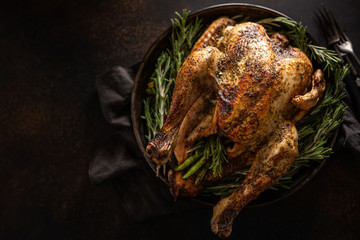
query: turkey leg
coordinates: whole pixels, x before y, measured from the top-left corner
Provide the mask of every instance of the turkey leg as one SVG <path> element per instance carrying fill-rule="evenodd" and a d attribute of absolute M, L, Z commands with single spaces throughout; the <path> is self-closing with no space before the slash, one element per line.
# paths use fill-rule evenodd
<path fill-rule="evenodd" d="M 170 158 L 176 144 L 177 136 L 180 126 L 186 114 L 199 97 L 203 96 L 214 90 L 216 87 L 216 82 L 213 80 L 209 71 L 212 67 L 215 58 L 222 54 L 217 48 L 211 47 L 206 48 L 192 53 L 184 63 L 178 73 L 169 113 L 162 128 L 154 139 L 148 143 L 146 150 L 150 158 L 155 162 L 161 165 L 165 164 Z"/>
<path fill-rule="evenodd" d="M 211 220 L 211 227 L 213 232 L 222 238 L 228 237 L 231 233 L 233 221 L 243 207 L 251 201 L 257 198 L 259 194 L 268 188 L 280 179 L 288 170 L 298 154 L 297 141 L 297 131 L 293 123 L 289 121 L 284 121 L 274 133 L 269 144 L 260 149 L 256 155 L 253 163 L 246 177 L 239 187 L 229 197 L 221 199 L 217 205 L 213 208 L 213 216 Z"/>
<path fill-rule="evenodd" d="M 222 35 L 222 31 L 229 25 L 234 25 L 234 21 L 226 17 L 222 17 L 212 23 L 202 35 L 196 43 L 187 59 L 183 64 L 178 73 L 169 113 L 162 128 L 154 139 L 148 143 L 146 150 L 149 157 L 158 164 L 163 165 L 169 160 L 176 144 L 177 136 L 181 123 L 189 110 L 199 97 L 203 96 L 216 89 L 215 81 L 211 77 L 210 69 L 216 69 L 216 67 L 212 66 L 217 58 L 225 55 L 216 48 L 215 48 L 218 38 Z"/>

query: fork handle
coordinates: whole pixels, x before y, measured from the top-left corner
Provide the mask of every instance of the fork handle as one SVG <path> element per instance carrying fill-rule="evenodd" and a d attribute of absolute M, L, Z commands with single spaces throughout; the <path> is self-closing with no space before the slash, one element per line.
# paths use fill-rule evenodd
<path fill-rule="evenodd" d="M 360 61 L 357 56 L 353 53 L 351 53 L 351 54 L 355 60 L 357 64 L 357 67 L 360 68 Z"/>
<path fill-rule="evenodd" d="M 357 76 L 358 74 L 355 66 L 351 60 L 349 55 L 347 54 L 345 54 L 346 61 L 343 61 L 349 64 L 350 66 L 350 70 L 351 68 L 352 75 Z"/>

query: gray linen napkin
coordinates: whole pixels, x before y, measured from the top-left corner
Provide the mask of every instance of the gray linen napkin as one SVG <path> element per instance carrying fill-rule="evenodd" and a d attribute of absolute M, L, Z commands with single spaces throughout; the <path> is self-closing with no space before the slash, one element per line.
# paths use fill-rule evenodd
<path fill-rule="evenodd" d="M 110 136 L 100 148 L 91 163 L 89 170 L 89 176 L 92 183 L 99 183 L 107 179 L 111 179 L 113 185 L 119 194 L 122 203 L 128 214 L 132 217 L 135 222 L 139 222 L 159 216 L 177 212 L 184 211 L 204 206 L 189 199 L 185 199 L 175 202 L 170 194 L 168 186 L 156 176 L 143 157 L 135 139 L 131 124 L 130 109 L 130 101 L 134 78 L 134 72 L 137 70 L 138 64 L 129 69 L 118 66 L 111 69 L 100 76 L 96 80 L 97 87 L 102 110 L 106 120 L 113 125 L 119 127 L 119 130 Z"/>

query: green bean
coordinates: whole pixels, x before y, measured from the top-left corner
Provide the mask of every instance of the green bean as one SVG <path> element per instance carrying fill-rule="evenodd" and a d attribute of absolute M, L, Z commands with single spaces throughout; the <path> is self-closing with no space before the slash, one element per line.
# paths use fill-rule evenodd
<path fill-rule="evenodd" d="M 193 165 L 183 177 L 183 179 L 187 179 L 188 178 L 192 175 L 198 170 L 200 169 L 202 165 L 206 162 L 207 159 L 205 155 L 197 162 L 197 163 Z"/>
<path fill-rule="evenodd" d="M 193 163 L 198 159 L 200 155 L 200 151 L 196 151 L 195 154 L 186 159 L 182 164 L 175 169 L 176 171 L 180 171 L 183 170 Z"/>

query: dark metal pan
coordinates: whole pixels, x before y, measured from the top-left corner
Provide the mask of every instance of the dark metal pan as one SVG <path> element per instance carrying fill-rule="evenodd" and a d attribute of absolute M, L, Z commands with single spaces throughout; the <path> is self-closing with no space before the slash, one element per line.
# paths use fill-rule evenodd
<path fill-rule="evenodd" d="M 146 127 L 146 122 L 140 117 L 144 114 L 143 101 L 146 96 L 145 90 L 150 77 L 154 70 L 156 61 L 161 52 L 170 46 L 169 38 L 171 31 L 170 27 L 158 38 L 148 51 L 137 73 L 133 90 L 131 107 L 132 115 L 132 122 L 137 142 L 143 154 L 145 159 L 151 168 L 156 172 L 156 164 L 149 159 L 145 151 L 147 140 L 145 137 Z M 220 16 L 226 16 L 231 17 L 241 15 L 245 17 L 249 17 L 249 21 L 255 21 L 266 18 L 282 16 L 291 19 L 287 16 L 277 11 L 262 6 L 241 3 L 237 4 L 224 4 L 208 7 L 190 15 L 189 21 L 197 17 L 201 18 L 205 27 Z M 290 190 L 270 191 L 266 191 L 260 194 L 259 198 L 250 203 L 248 206 L 263 206 L 280 200 L 294 193 L 307 183 L 310 179 L 314 177 L 326 162 L 324 159 L 321 163 L 312 165 L 311 167 L 303 168 L 294 175 Z M 205 204 L 214 205 L 219 199 L 215 197 L 198 197 L 197 200 Z M 167 175 L 160 172 L 159 177 L 168 185 Z M 308 34 L 313 43 L 317 43 L 312 36 Z M 337 135 L 335 133 L 331 145 L 333 145 Z"/>

